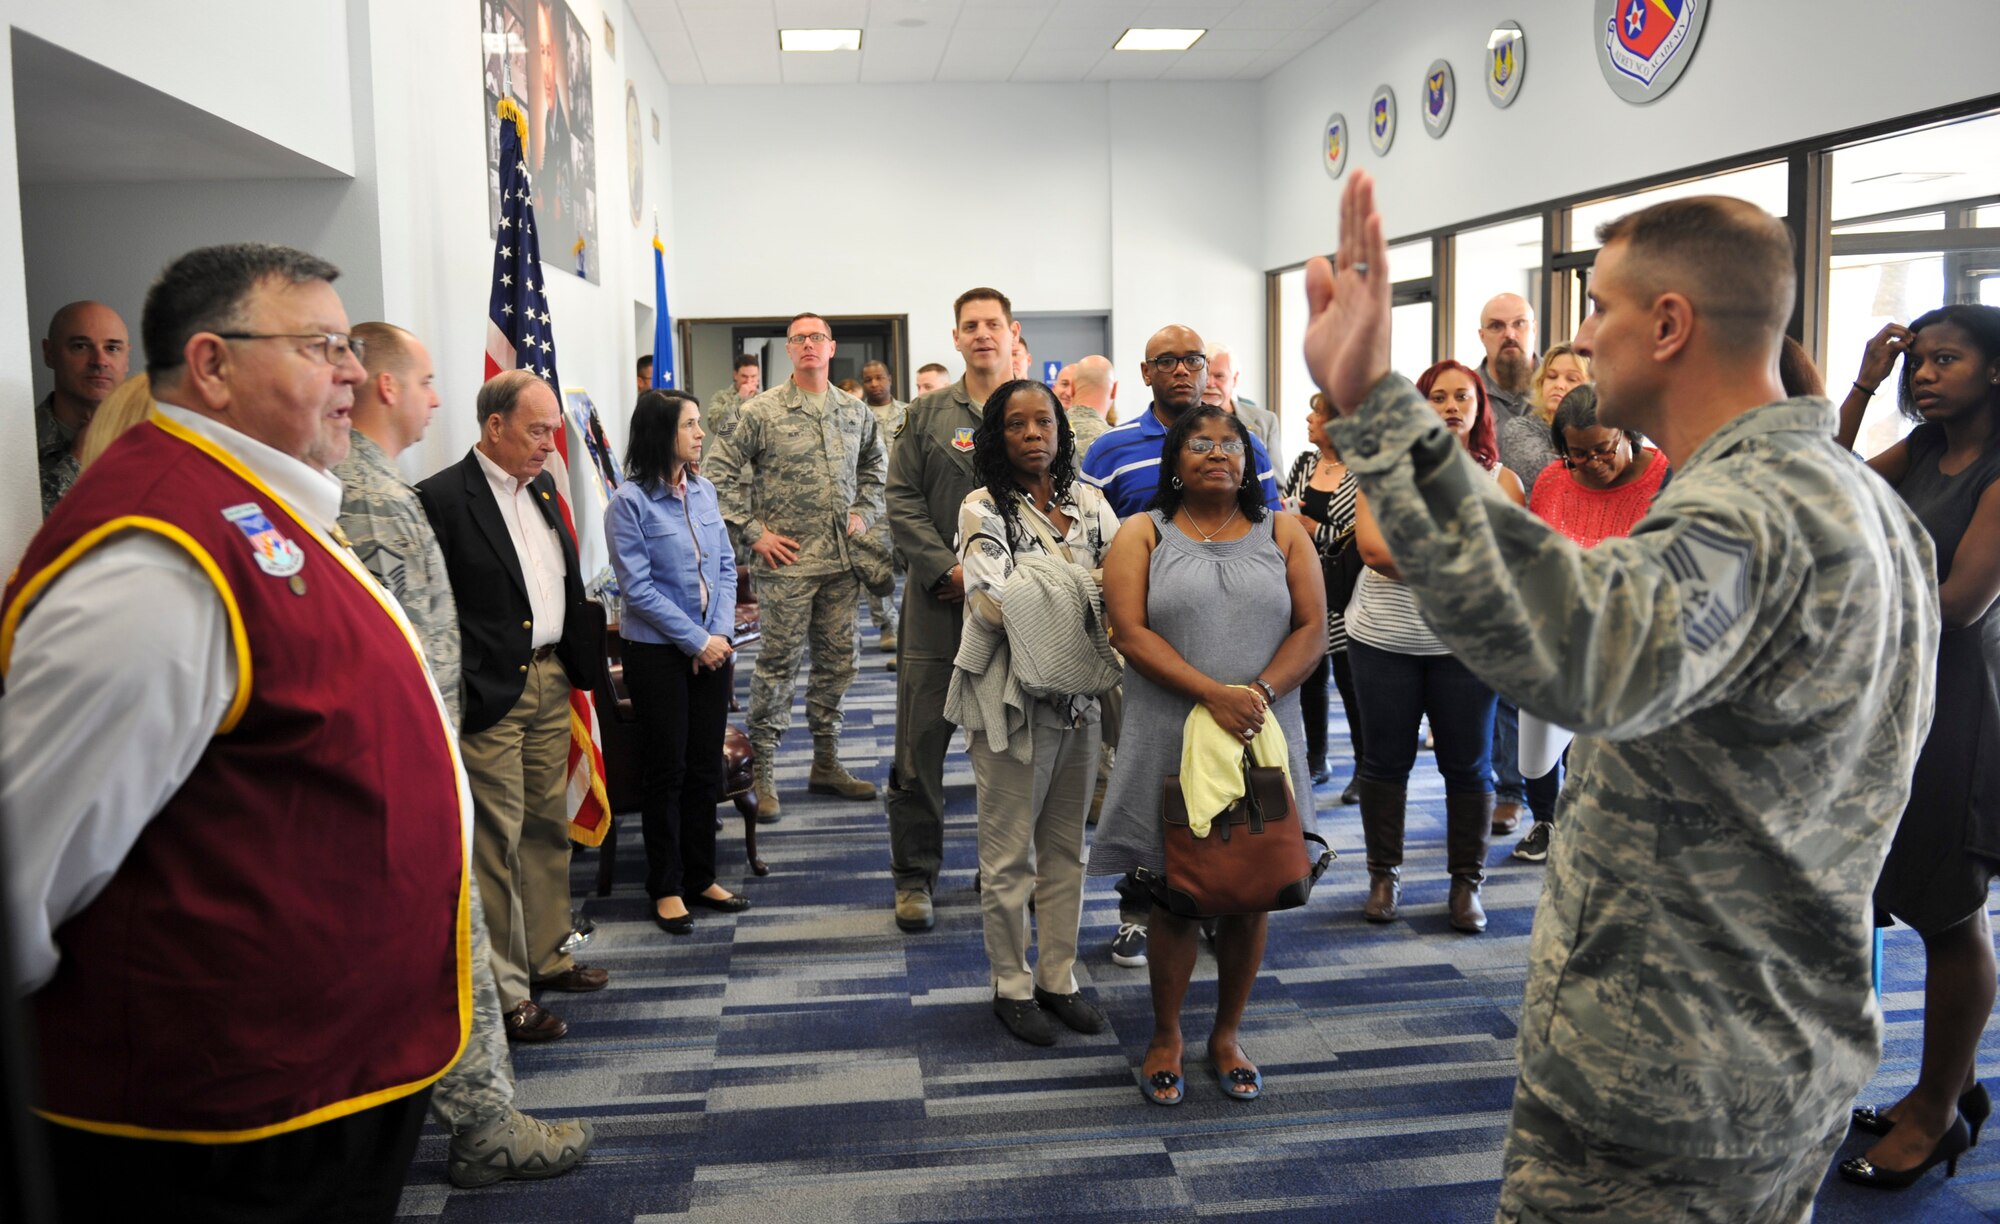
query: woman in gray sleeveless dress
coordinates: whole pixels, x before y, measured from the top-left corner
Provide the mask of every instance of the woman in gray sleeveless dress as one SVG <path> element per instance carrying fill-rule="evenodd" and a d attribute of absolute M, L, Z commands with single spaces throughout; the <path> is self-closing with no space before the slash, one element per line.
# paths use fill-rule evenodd
<path fill-rule="evenodd" d="M 1255 474 L 1246 470 L 1250 438 L 1236 417 L 1205 406 L 1190 410 L 1172 426 L 1163 442 L 1160 489 L 1149 514 L 1125 521 L 1106 560 L 1105 591 L 1114 640 L 1126 659 L 1124 731 L 1087 870 L 1093 875 L 1118 875 L 1141 867 L 1164 872 L 1161 780 L 1180 771 L 1184 722 L 1199 700 L 1229 732 L 1253 737 L 1266 717 L 1277 717 L 1289 747 L 1288 773 L 1306 829 L 1313 829 L 1313 796 L 1297 690 L 1326 651 L 1324 585 L 1312 541 L 1292 515 L 1268 515 Z M 1142 1068 L 1142 1092 L 1157 1105 L 1177 1105 L 1184 1097 L 1180 1012 L 1195 960 L 1198 924 L 1155 906 L 1150 916 L 1148 958 L 1156 1025 Z M 1219 1002 L 1207 1050 L 1219 1084 L 1230 1099 L 1253 1100 L 1261 1089 L 1261 1075 L 1237 1044 L 1237 1029 L 1262 957 L 1268 916 L 1259 914 L 1220 918 L 1216 939 Z"/>

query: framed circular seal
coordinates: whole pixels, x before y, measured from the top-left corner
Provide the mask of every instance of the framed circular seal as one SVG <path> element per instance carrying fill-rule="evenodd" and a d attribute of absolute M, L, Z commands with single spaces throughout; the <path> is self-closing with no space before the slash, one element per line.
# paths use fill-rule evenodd
<path fill-rule="evenodd" d="M 1321 151 L 1323 166 L 1330 177 L 1337 179 L 1344 173 L 1348 150 L 1349 129 L 1343 113 L 1335 112 L 1328 117 L 1324 126 Z"/>
<path fill-rule="evenodd" d="M 1449 62 L 1441 58 L 1434 61 L 1426 71 L 1421 92 L 1423 125 L 1431 138 L 1442 138 L 1451 123 L 1455 105 L 1455 77 Z"/>
<path fill-rule="evenodd" d="M 1485 54 L 1486 72 L 1486 94 L 1495 107 L 1506 108 L 1512 104 L 1519 92 L 1526 67 L 1526 51 L 1525 34 L 1518 22 L 1506 21 L 1497 24 L 1490 35 Z"/>
<path fill-rule="evenodd" d="M 1630 103 L 1642 105 L 1658 99 L 1671 89 L 1693 58 L 1711 0 L 1595 0 L 1595 38 L 1600 69 L 1613 92 Z"/>
<path fill-rule="evenodd" d="M 642 224 L 644 188 L 643 161 L 643 140 L 640 118 L 641 110 L 634 82 L 628 81 L 625 102 L 625 111 L 628 163 L 628 182 L 631 222 L 636 228 Z"/>
<path fill-rule="evenodd" d="M 1368 130 L 1370 145 L 1378 156 L 1386 155 L 1392 145 L 1396 135 L 1397 115 L 1395 96 L 1391 87 L 1385 84 L 1375 91 L 1370 103 Z"/>

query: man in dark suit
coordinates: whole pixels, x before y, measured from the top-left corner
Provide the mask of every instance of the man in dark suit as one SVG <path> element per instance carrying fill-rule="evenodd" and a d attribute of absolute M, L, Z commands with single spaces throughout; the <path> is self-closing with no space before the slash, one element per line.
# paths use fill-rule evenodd
<path fill-rule="evenodd" d="M 502 373 L 487 382 L 476 397 L 481 437 L 464 459 L 419 483 L 419 493 L 444 555 L 459 613 L 465 695 L 461 748 L 475 803 L 474 859 L 492 942 L 492 967 L 510 1039 L 551 1041 L 567 1032 L 565 1023 L 529 998 L 531 988 L 579 992 L 603 988 L 607 971 L 574 964 L 562 947 L 570 932 L 569 841 L 566 793 L 571 688 L 594 688 L 603 669 L 603 612 L 585 597 L 574 543 L 557 516 L 554 479 L 543 470 L 562 424 L 555 394 L 542 379 L 525 370 Z"/>

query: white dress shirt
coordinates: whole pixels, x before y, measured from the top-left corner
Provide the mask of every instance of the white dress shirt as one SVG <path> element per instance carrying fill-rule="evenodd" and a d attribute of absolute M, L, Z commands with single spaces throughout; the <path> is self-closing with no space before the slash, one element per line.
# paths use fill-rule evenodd
<path fill-rule="evenodd" d="M 60 959 L 53 932 L 97 897 L 153 817 L 190 776 L 234 698 L 238 674 L 225 611 L 215 587 L 185 550 L 149 531 L 114 536 L 67 569 L 47 588 L 18 628 L 0 711 L 0 828 L 16 993 L 29 993 L 53 977 Z M 307 529 L 361 580 L 378 585 L 332 536 L 343 496 L 338 480 L 233 429 L 163 401 L 161 415 L 221 447 L 257 476 L 303 520 Z M 464 844 L 470 845 L 471 798 L 461 768 L 457 768 Z M 392 597 L 384 603 L 414 642 L 414 634 Z M 289 533 L 291 522 L 273 508 L 268 517 Z M 439 718 L 451 726 L 439 698 Z"/>
<path fill-rule="evenodd" d="M 501 469 L 492 459 L 475 447 L 473 451 L 492 489 L 519 561 L 530 601 L 533 626 L 530 645 L 537 648 L 561 642 L 566 608 L 564 589 L 566 562 L 554 528 L 543 516 L 535 501 L 540 495 L 529 483 L 521 482 Z"/>

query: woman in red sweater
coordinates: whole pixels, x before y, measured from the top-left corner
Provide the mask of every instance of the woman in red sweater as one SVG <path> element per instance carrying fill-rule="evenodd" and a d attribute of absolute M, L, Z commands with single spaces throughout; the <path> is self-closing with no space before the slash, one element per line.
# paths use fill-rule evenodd
<path fill-rule="evenodd" d="M 1668 476 L 1669 461 L 1634 432 L 1611 429 L 1598 423 L 1595 387 L 1587 383 L 1566 393 L 1548 427 L 1558 458 L 1537 474 L 1528 508 L 1577 544 L 1588 549 L 1604 539 L 1627 535 L 1645 514 Z M 1559 754 L 1569 734 L 1522 714 L 1521 740 L 1527 795 L 1535 823 L 1513 852 L 1513 856 L 1530 862 L 1546 861 L 1563 774 Z M 1543 767 L 1541 776 L 1529 776 L 1534 767 Z"/>

